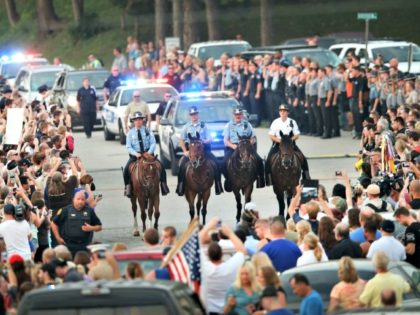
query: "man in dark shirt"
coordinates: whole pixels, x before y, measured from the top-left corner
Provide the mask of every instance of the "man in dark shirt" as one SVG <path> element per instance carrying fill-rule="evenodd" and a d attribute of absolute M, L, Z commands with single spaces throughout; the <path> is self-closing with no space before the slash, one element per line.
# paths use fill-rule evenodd
<path fill-rule="evenodd" d="M 361 247 L 357 243 L 350 240 L 349 237 L 349 229 L 348 225 L 343 223 L 339 223 L 335 228 L 335 235 L 337 242 L 331 250 L 328 255 L 329 260 L 337 260 L 344 256 L 348 256 L 352 258 L 362 258 L 362 251 Z"/>
<path fill-rule="evenodd" d="M 98 98 L 97 97 L 96 92 L 94 88 L 90 86 L 90 82 L 88 78 L 83 79 L 83 86 L 78 90 L 77 95 L 78 108 L 77 109 L 83 123 L 85 133 L 88 139 L 90 138 L 94 125 L 96 121 L 96 114 L 99 110 Z"/>
<path fill-rule="evenodd" d="M 180 76 L 175 71 L 175 65 L 173 64 L 169 64 L 168 66 L 168 70 L 167 74 L 163 76 L 163 79 L 167 80 L 167 83 L 174 87 L 178 92 L 180 91 L 182 82 Z"/>
<path fill-rule="evenodd" d="M 172 95 L 168 92 L 166 92 L 164 96 L 164 101 L 160 102 L 160 103 L 157 109 L 155 114 L 156 116 L 156 121 L 158 127 L 160 124 L 160 119 L 163 115 L 164 113 L 169 100 L 170 100 L 171 96 Z"/>
<path fill-rule="evenodd" d="M 394 216 L 399 223 L 407 227 L 405 233 L 404 232 L 403 244 L 405 247 L 407 259 L 406 257 L 407 262 L 413 265 L 417 268 L 420 268 L 420 223 L 415 220 L 409 210 L 403 207 L 399 207 L 394 213 Z"/>
<path fill-rule="evenodd" d="M 115 89 L 122 85 L 123 78 L 117 66 L 113 66 L 111 70 L 111 74 L 107 79 L 104 84 L 104 99 L 107 100 L 111 96 Z"/>
<path fill-rule="evenodd" d="M 420 181 L 416 179 L 411 181 L 409 191 L 410 191 L 411 201 L 409 202 L 411 209 L 420 210 Z"/>
<path fill-rule="evenodd" d="M 360 68 L 361 67 L 357 66 L 352 68 L 351 73 L 352 76 L 350 80 L 352 83 L 352 96 L 350 100 L 350 104 L 351 110 L 353 114 L 354 120 L 355 138 L 360 138 L 363 128 L 362 124 L 363 108 L 363 79 L 360 72 Z"/>

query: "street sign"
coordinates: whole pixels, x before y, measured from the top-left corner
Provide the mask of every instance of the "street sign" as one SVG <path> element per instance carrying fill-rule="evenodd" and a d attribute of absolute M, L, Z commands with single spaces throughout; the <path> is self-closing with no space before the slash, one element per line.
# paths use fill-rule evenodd
<path fill-rule="evenodd" d="M 362 12 L 357 14 L 357 19 L 360 20 L 377 20 L 378 16 L 379 15 L 375 12 Z"/>

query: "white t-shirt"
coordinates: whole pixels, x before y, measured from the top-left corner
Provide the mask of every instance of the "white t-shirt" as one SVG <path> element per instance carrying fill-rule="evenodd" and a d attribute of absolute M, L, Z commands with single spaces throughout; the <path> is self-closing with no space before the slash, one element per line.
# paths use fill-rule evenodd
<path fill-rule="evenodd" d="M 297 123 L 293 119 L 289 118 L 288 118 L 284 121 L 280 118 L 276 118 L 272 123 L 269 130 L 268 134 L 280 138 L 279 133 L 280 135 L 280 130 L 284 135 L 289 135 L 292 130 L 294 135 L 299 135 L 300 133 Z"/>
<path fill-rule="evenodd" d="M 392 236 L 383 236 L 372 243 L 369 249 L 367 256 L 368 259 L 371 259 L 375 253 L 379 251 L 383 251 L 388 257 L 392 261 L 401 261 L 406 259 L 406 254 L 404 246 L 396 239 Z"/>
<path fill-rule="evenodd" d="M 322 256 L 320 261 L 317 260 L 314 253 L 314 250 L 306 250 L 308 251 L 303 251 L 302 256 L 299 257 L 297 261 L 297 266 L 299 266 L 311 264 L 328 261 L 328 257 L 326 255 L 324 251 L 322 251 Z"/>
<path fill-rule="evenodd" d="M 0 237 L 3 237 L 5 243 L 8 256 L 9 257 L 14 254 L 18 254 L 25 260 L 31 260 L 31 253 L 30 249 L 28 236 L 32 235 L 31 234 L 31 230 L 29 225 L 26 220 L 21 221 L 11 220 L 7 220 L 0 224 Z"/>
<path fill-rule="evenodd" d="M 245 255 L 240 252 L 235 253 L 231 258 L 219 265 L 213 264 L 208 258 L 207 253 L 202 252 L 202 264 L 201 269 L 203 282 L 201 289 L 201 297 L 207 306 L 208 312 L 222 313 L 225 302 L 225 296 L 227 291 L 234 281 L 238 270 L 245 260 Z"/>

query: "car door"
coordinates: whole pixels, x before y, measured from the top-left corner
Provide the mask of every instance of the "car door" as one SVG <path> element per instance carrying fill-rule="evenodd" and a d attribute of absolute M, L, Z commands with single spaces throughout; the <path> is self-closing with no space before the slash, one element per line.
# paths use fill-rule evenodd
<path fill-rule="evenodd" d="M 160 142 L 161 140 L 161 147 L 164 154 L 169 158 L 170 158 L 170 150 L 169 144 L 170 146 L 171 136 L 173 135 L 174 131 L 174 120 L 175 114 L 174 116 L 176 102 L 174 101 L 170 101 L 165 112 L 162 118 L 166 120 L 170 123 L 167 125 L 161 125 L 160 127 L 161 133 L 162 131 Z"/>
<path fill-rule="evenodd" d="M 17 78 L 15 82 L 15 86 L 21 95 L 23 99 L 28 100 L 29 94 L 30 93 L 29 88 L 29 73 L 25 70 L 24 70 L 19 73 Z M 19 78 L 19 82 L 18 80 Z"/>
<path fill-rule="evenodd" d="M 115 134 L 119 133 L 118 132 L 118 121 L 117 108 L 121 92 L 118 88 L 111 96 L 108 102 L 104 107 L 104 118 L 105 122 L 107 125 L 108 130 Z"/>

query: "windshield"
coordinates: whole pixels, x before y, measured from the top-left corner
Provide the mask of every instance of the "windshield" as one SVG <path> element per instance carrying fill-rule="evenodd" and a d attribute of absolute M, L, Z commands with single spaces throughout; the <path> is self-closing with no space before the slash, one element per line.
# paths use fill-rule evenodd
<path fill-rule="evenodd" d="M 54 71 L 35 73 L 33 73 L 31 77 L 31 83 L 30 83 L 32 91 L 36 90 L 42 85 L 47 85 L 49 89 L 51 89 L 55 81 L 57 73 L 60 71 L 58 70 L 54 70 Z"/>
<path fill-rule="evenodd" d="M 188 100 L 180 102 L 178 108 L 175 121 L 176 126 L 183 125 L 190 121 L 189 110 L 190 106 L 197 106 L 199 110 L 200 114 L 200 120 L 204 121 L 207 123 L 226 123 L 231 120 L 232 116 L 232 111 L 234 107 L 238 107 L 238 102 L 233 99 L 216 99 L 212 100 Z"/>
<path fill-rule="evenodd" d="M 284 51 L 284 54 L 290 63 L 292 61 L 293 56 L 307 57 L 314 61 L 318 62 L 318 63 L 320 67 L 324 67 L 328 65 L 333 65 L 335 68 L 340 62 L 340 61 L 336 54 L 330 51 L 325 50 L 319 51 L 321 50 L 309 50 L 307 51 L 296 51 L 298 52 L 290 51 Z"/>
<path fill-rule="evenodd" d="M 40 66 L 41 65 L 46 65 L 49 63 L 45 60 L 42 60 L 38 61 L 30 61 L 20 62 L 6 63 L 2 65 L 1 70 L 1 74 L 4 78 L 8 79 L 16 77 L 19 71 L 23 66 L 30 65 Z"/>
<path fill-rule="evenodd" d="M 246 51 L 251 48 L 251 46 L 246 44 L 227 44 L 225 45 L 220 45 L 201 47 L 198 52 L 198 58 L 202 60 L 205 60 L 211 58 L 218 60 L 223 53 L 227 53 L 232 56 L 240 53 Z"/>
<path fill-rule="evenodd" d="M 176 91 L 173 87 L 169 86 L 167 87 L 157 87 L 153 88 L 151 87 L 145 88 L 141 88 L 129 90 L 124 91 L 122 97 L 120 106 L 125 106 L 129 104 L 133 99 L 133 95 L 134 91 L 139 91 L 141 96 L 141 100 L 145 101 L 147 103 L 159 103 L 164 101 L 164 96 L 166 93 L 170 93 L 172 97 L 177 95 Z"/>
<path fill-rule="evenodd" d="M 97 89 L 103 89 L 104 84 L 106 80 L 110 74 L 107 72 L 100 72 L 96 73 L 92 72 L 87 73 L 69 74 L 67 77 L 66 89 L 69 91 L 77 91 L 81 86 L 82 88 L 82 82 L 84 78 L 88 78 L 90 82 L 91 86 L 95 87 Z"/>
<path fill-rule="evenodd" d="M 395 58 L 399 60 L 397 61 L 404 62 L 408 62 L 409 46 L 410 48 L 409 44 L 404 46 L 402 45 L 400 46 L 384 47 L 372 49 L 373 58 L 376 58 L 379 54 L 383 56 L 383 60 L 387 63 L 388 62 L 393 58 Z M 420 48 L 416 45 L 412 45 L 413 49 L 413 57 L 412 61 L 420 61 Z"/>

